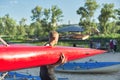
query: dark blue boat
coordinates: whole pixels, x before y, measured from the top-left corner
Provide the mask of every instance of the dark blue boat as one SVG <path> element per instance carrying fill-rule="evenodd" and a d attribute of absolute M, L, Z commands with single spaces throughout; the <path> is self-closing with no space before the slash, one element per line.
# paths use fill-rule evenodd
<path fill-rule="evenodd" d="M 39 80 L 41 79 L 37 76 L 27 75 L 15 72 L 7 72 L 9 73 L 5 76 L 4 80 Z M 0 73 L 1 77 L 2 75 L 2 73 Z"/>
<path fill-rule="evenodd" d="M 115 72 L 120 70 L 120 62 L 71 62 L 67 63 L 63 65 L 59 66 L 55 69 L 56 71 L 67 72 L 83 72 L 81 73 L 91 72 L 95 73 L 96 72 L 101 72 L 99 73 L 103 72 L 101 73 L 110 72 Z"/>
<path fill-rule="evenodd" d="M 17 72 L 8 72 L 8 73 L 4 78 L 4 80 L 42 80 L 38 77 L 40 76 L 35 76 L 22 74 Z M 68 78 L 58 78 L 58 80 L 68 80 Z M 3 73 L 0 73 L 1 77 Z"/>

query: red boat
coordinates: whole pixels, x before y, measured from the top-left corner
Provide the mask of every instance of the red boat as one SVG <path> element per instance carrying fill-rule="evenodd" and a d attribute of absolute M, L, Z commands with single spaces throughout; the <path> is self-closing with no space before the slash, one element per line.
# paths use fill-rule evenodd
<path fill-rule="evenodd" d="M 105 50 L 101 50 L 86 48 L 69 47 L 57 46 L 53 47 L 49 46 L 35 46 L 19 45 L 11 45 L 7 47 L 5 46 L 0 46 L 0 72 L 4 72 L 13 70 L 17 70 L 25 68 L 37 67 L 38 66 L 52 64 L 57 62 L 59 58 L 61 53 L 62 53 L 67 57 L 68 61 L 72 60 L 79 59 L 95 55 L 100 54 L 106 52 Z"/>

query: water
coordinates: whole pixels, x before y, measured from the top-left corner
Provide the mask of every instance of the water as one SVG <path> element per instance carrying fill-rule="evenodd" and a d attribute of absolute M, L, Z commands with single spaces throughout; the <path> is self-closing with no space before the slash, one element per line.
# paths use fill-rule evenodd
<path fill-rule="evenodd" d="M 56 76 L 59 78 L 68 78 L 70 80 L 120 80 L 120 69 L 118 72 L 102 74 L 92 74 L 88 73 L 90 74 L 75 73 L 68 73 L 56 72 Z M 89 59 L 91 59 L 97 61 L 110 62 L 108 61 L 117 62 L 115 61 L 119 62 L 120 60 L 119 56 L 120 58 L 120 53 L 112 54 L 114 53 L 106 53 L 104 54 L 98 55 L 90 57 L 83 59 L 73 61 L 76 62 L 82 62 L 89 61 Z M 39 68 L 29 68 L 31 69 L 27 69 L 16 71 L 18 72 L 28 74 L 35 75 L 39 75 Z"/>

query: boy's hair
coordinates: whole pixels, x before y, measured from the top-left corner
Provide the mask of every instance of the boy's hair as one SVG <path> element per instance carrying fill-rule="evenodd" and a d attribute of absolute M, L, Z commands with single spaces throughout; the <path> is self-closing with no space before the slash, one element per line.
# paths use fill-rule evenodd
<path fill-rule="evenodd" d="M 54 38 L 58 35 L 59 35 L 58 32 L 54 31 L 51 31 L 49 34 L 49 39 Z"/>

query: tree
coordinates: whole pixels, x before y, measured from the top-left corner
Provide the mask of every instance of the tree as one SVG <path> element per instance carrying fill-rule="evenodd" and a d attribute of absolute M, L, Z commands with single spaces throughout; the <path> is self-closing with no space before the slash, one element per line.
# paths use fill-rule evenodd
<path fill-rule="evenodd" d="M 51 11 L 51 16 L 52 14 L 51 19 L 51 25 L 55 28 L 57 26 L 57 22 L 61 21 L 61 17 L 63 17 L 61 9 L 60 9 L 55 5 L 56 6 L 52 6 Z"/>
<path fill-rule="evenodd" d="M 120 26 L 120 8 L 118 9 L 116 9 L 118 19 L 117 24 L 118 25 Z"/>
<path fill-rule="evenodd" d="M 63 20 L 61 18 L 63 17 L 62 12 L 60 8 L 57 7 L 59 6 L 54 5 L 50 8 L 52 9 L 44 9 L 44 13 L 43 11 L 44 15 L 44 18 L 40 21 L 43 21 L 41 23 L 43 27 L 44 25 L 44 28 L 43 29 L 48 32 L 51 30 L 55 30 L 57 27 L 57 23 Z"/>
<path fill-rule="evenodd" d="M 42 7 L 38 6 L 37 6 L 33 9 L 31 10 L 33 11 L 31 11 L 33 15 L 32 17 L 31 15 L 32 20 L 40 21 L 43 14 L 42 13 Z"/>
<path fill-rule="evenodd" d="M 117 19 L 116 26 L 118 26 L 118 31 L 116 32 L 120 34 L 120 8 L 118 9 L 116 9 L 116 14 L 117 12 L 116 16 L 117 14 Z"/>
<path fill-rule="evenodd" d="M 29 26 L 25 27 L 26 31 L 26 34 L 28 38 L 30 38 L 34 37 L 34 29 L 35 31 L 34 23 L 31 23 Z"/>
<path fill-rule="evenodd" d="M 4 25 L 3 31 L 4 29 L 4 34 L 10 36 L 11 38 L 15 38 L 17 32 L 16 25 L 16 21 L 9 17 L 9 14 L 6 15 L 2 18 L 3 20 L 2 19 L 3 23 L 3 27 Z"/>
<path fill-rule="evenodd" d="M 4 33 L 4 25 L 3 20 L 0 16 L 0 35 L 3 35 Z"/>
<path fill-rule="evenodd" d="M 115 27 L 115 22 L 114 22 L 116 18 L 115 15 L 115 13 L 114 4 L 104 4 L 102 10 L 101 8 L 101 13 L 98 18 L 99 19 L 99 23 L 101 31 L 103 34 L 108 34 L 112 32 L 109 32 L 114 30 L 112 29 L 115 29 L 116 25 Z M 111 28 L 110 25 L 113 27 L 115 28 L 112 28 Z M 111 25 L 111 23 L 112 23 L 112 24 Z M 113 30 L 110 30 L 111 29 Z"/>
<path fill-rule="evenodd" d="M 36 38 L 43 37 L 44 33 L 43 35 L 44 32 L 41 26 L 42 26 L 40 22 L 38 21 L 31 23 L 29 28 L 27 28 L 28 30 L 27 29 L 27 34 L 28 34 L 30 38 Z"/>
<path fill-rule="evenodd" d="M 43 9 L 41 8 L 43 7 L 37 6 L 33 9 L 32 10 L 32 14 L 34 15 L 31 16 L 32 20 L 34 20 L 36 21 L 31 24 L 32 29 L 34 26 L 35 29 L 34 30 L 37 37 L 40 36 L 44 36 L 42 35 L 48 34 L 49 31 L 55 29 L 56 29 L 57 25 L 57 21 L 58 23 L 60 21 L 62 16 L 62 12 L 61 9 L 60 9 L 56 6 L 52 6 L 50 10 L 50 8 L 46 9 L 48 8 Z M 40 32 L 39 35 L 36 33 Z"/>
<path fill-rule="evenodd" d="M 26 20 L 27 19 L 23 18 L 19 21 L 19 25 L 17 27 L 17 32 L 18 30 L 17 35 L 16 37 L 20 39 L 25 38 L 26 32 L 26 27 L 25 29 L 26 25 L 26 22 L 25 24 Z"/>
<path fill-rule="evenodd" d="M 80 17 L 80 21 L 85 20 L 83 19 L 87 18 L 88 14 L 87 10 L 85 9 L 87 8 L 81 7 L 77 10 L 77 14 L 80 15 L 81 19 Z"/>
<path fill-rule="evenodd" d="M 97 26 L 97 25 L 92 17 L 94 16 L 94 12 L 98 7 L 99 6 L 95 0 L 86 0 L 84 7 L 80 7 L 77 11 L 77 14 L 80 15 L 80 20 L 79 25 L 84 27 L 86 33 L 92 34 L 92 32 L 91 32 L 94 27 L 96 30 Z"/>
<path fill-rule="evenodd" d="M 51 27 L 49 25 L 51 16 L 50 12 L 51 13 L 50 9 L 46 9 L 45 7 L 43 14 L 44 14 L 44 17 L 41 21 L 41 22 L 43 29 L 45 35 L 47 31 L 48 33 L 51 29 L 50 30 Z"/>
<path fill-rule="evenodd" d="M 94 11 L 98 8 L 99 5 L 97 4 L 96 0 L 87 0 L 85 4 L 85 6 L 87 10 L 89 15 L 88 14 L 88 18 L 92 19 L 93 15 L 94 15 Z"/>
<path fill-rule="evenodd" d="M 38 37 L 43 35 L 39 35 L 43 33 L 42 30 L 43 32 L 43 27 L 41 21 L 42 23 L 43 15 L 42 7 L 38 6 L 37 6 L 33 9 L 32 9 L 31 13 L 32 11 L 32 17 L 31 15 L 32 20 L 35 20 L 35 22 L 31 23 L 30 28 L 29 30 L 28 33 L 30 35 L 33 37 L 38 38 Z M 31 32 L 29 32 L 29 31 L 33 31 Z M 30 30 L 30 29 L 31 29 L 32 30 Z M 33 33 L 34 33 L 34 34 L 33 35 Z"/>

